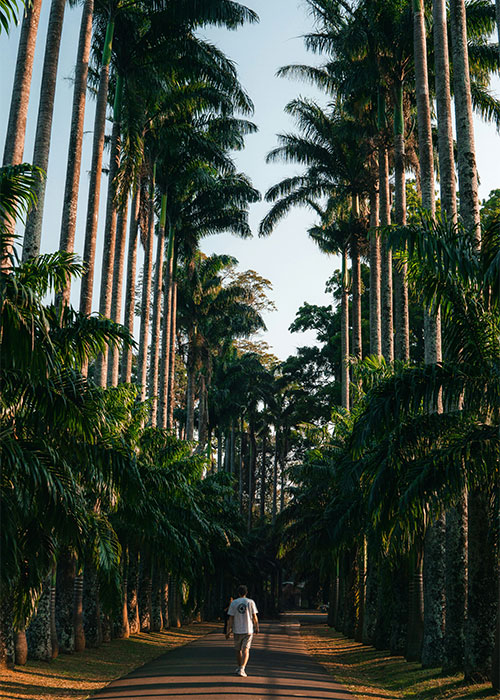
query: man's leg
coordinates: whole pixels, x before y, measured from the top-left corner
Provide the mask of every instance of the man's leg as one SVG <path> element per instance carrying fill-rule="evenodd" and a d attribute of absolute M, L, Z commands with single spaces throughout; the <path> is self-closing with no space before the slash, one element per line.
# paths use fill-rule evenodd
<path fill-rule="evenodd" d="M 236 650 L 236 657 L 237 665 L 241 667 L 242 663 L 242 651 L 240 650 Z"/>
<path fill-rule="evenodd" d="M 240 654 L 241 658 L 240 668 L 241 667 L 244 671 L 248 662 L 249 656 L 249 648 L 247 647 L 245 648 L 244 648 Z"/>

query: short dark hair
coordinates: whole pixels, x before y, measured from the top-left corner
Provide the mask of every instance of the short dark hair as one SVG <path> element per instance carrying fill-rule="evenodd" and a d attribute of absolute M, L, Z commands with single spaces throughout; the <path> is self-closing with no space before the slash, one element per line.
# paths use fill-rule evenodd
<path fill-rule="evenodd" d="M 243 597 L 247 595 L 248 591 L 247 586 L 245 585 L 240 585 L 237 590 L 240 597 Z"/>

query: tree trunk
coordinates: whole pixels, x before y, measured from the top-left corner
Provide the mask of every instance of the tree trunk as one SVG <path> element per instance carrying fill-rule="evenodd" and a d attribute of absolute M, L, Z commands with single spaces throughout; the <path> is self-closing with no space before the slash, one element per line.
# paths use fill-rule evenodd
<path fill-rule="evenodd" d="M 381 337 L 382 354 L 388 364 L 394 360 L 394 339 L 393 316 L 393 287 L 392 252 L 384 241 L 381 245 Z M 379 181 L 380 203 L 380 226 L 388 226 L 391 222 L 391 211 L 389 177 L 389 167 L 388 152 L 386 146 L 381 146 L 379 150 Z"/>
<path fill-rule="evenodd" d="M 341 310 L 341 370 L 342 400 L 342 406 L 348 410 L 350 406 L 350 389 L 349 366 L 349 302 L 348 298 L 349 294 L 349 287 L 347 267 L 347 249 L 343 249 L 342 260 L 342 287 Z"/>
<path fill-rule="evenodd" d="M 358 360 L 362 360 L 362 342 L 361 297 L 361 261 L 359 247 L 359 242 L 355 235 L 351 243 L 352 288 L 352 317 L 353 340 L 353 355 Z"/>
<path fill-rule="evenodd" d="M 110 19 L 108 23 L 100 73 L 94 124 L 93 143 L 89 188 L 84 249 L 84 261 L 88 267 L 82 278 L 80 297 L 80 312 L 89 315 L 92 310 L 93 287 L 95 267 L 95 255 L 99 209 L 100 190 L 102 171 L 102 162 L 105 132 L 109 77 L 109 66 L 114 28 L 114 24 Z"/>
<path fill-rule="evenodd" d="M 165 236 L 165 217 L 166 195 L 162 195 L 162 209 L 158 234 L 153 292 L 152 332 L 151 337 L 150 365 L 149 384 L 149 396 L 152 401 L 151 410 L 151 425 L 156 428 L 158 413 L 158 390 L 160 343 L 160 330 L 162 310 L 163 264 Z"/>
<path fill-rule="evenodd" d="M 121 323 L 122 294 L 125 251 L 128 208 L 128 199 L 126 199 L 118 214 L 117 225 L 117 232 L 113 278 L 113 284 L 111 310 L 111 319 L 117 323 Z M 117 387 L 119 379 L 119 352 L 118 348 L 114 347 L 109 349 L 108 372 L 108 385 Z"/>
<path fill-rule="evenodd" d="M 380 357 L 382 353 L 381 338 L 381 242 L 379 233 L 377 231 L 379 224 L 379 193 L 377 185 L 370 194 L 370 307 L 370 354 L 375 355 Z"/>
<path fill-rule="evenodd" d="M 266 461 L 267 441 L 267 437 L 264 431 L 262 439 L 262 454 L 261 477 L 260 504 L 260 515 L 262 521 L 265 517 L 265 506 L 266 484 Z"/>
<path fill-rule="evenodd" d="M 187 369 L 187 383 L 186 406 L 186 439 L 188 442 L 192 442 L 194 437 L 194 412 L 195 390 L 195 372 L 194 363 L 188 356 Z M 188 351 L 189 356 L 190 351 Z"/>
<path fill-rule="evenodd" d="M 170 578 L 168 574 L 164 574 L 163 577 L 161 593 L 162 617 L 163 619 L 164 629 L 166 629 L 170 626 L 169 609 L 169 578 Z"/>
<path fill-rule="evenodd" d="M 176 329 L 177 311 L 177 295 L 176 268 L 175 259 L 174 261 L 172 299 L 171 320 L 170 343 L 168 389 L 168 407 L 167 428 L 171 430 L 174 426 L 175 390 L 175 375 L 176 353 L 176 339 L 177 333 Z"/>
<path fill-rule="evenodd" d="M 448 43 L 447 20 L 446 0 L 433 0 L 433 23 L 434 45 L 435 81 L 438 128 L 438 142 L 441 207 L 451 221 L 456 221 L 457 210 L 452 119 L 450 85 L 449 54 Z"/>
<path fill-rule="evenodd" d="M 42 661 L 52 661 L 52 655 L 51 614 L 51 575 L 47 575 L 43 583 L 42 593 L 36 609 L 36 613 L 27 630 L 27 634 L 29 657 L 31 659 Z"/>
<path fill-rule="evenodd" d="M 480 492 L 474 492 L 469 495 L 468 514 L 468 582 L 467 615 L 465 633 L 465 679 L 470 682 L 484 682 L 490 680 L 496 621 L 497 589 L 497 570 L 491 512 L 488 495 Z"/>
<path fill-rule="evenodd" d="M 422 652 L 422 664 L 423 668 L 441 667 L 443 660 L 443 637 L 445 606 L 445 521 L 443 515 L 438 520 L 429 526 L 426 534 L 424 548 L 424 565 L 423 569 L 424 581 L 424 632 Z"/>
<path fill-rule="evenodd" d="M 60 45 L 66 0 L 52 0 L 48 26 L 40 95 L 34 150 L 32 163 L 47 173 L 50 149 L 51 133 Z M 26 221 L 23 250 L 23 261 L 39 255 L 40 248 L 43 214 L 46 183 L 46 177 L 38 179 L 34 189 L 37 199 L 36 206 L 31 209 Z"/>
<path fill-rule="evenodd" d="M 391 617 L 390 650 L 391 655 L 404 655 L 407 647 L 408 617 L 408 604 L 409 582 L 405 564 L 401 563 L 393 572 L 391 587 L 392 612 Z"/>
<path fill-rule="evenodd" d="M 28 645 L 27 640 L 26 631 L 23 626 L 22 628 L 16 631 L 14 635 L 15 663 L 17 665 L 26 665 L 28 658 Z"/>
<path fill-rule="evenodd" d="M 160 573 L 155 567 L 152 582 L 152 604 L 151 627 L 151 632 L 161 632 L 164 627 L 162 611 L 162 591 L 161 578 L 159 574 Z"/>
<path fill-rule="evenodd" d="M 379 586 L 379 575 L 376 563 L 369 547 L 367 549 L 366 576 L 366 589 L 362 635 L 362 640 L 363 644 L 373 644 L 376 625 L 377 611 L 377 598 Z"/>
<path fill-rule="evenodd" d="M 278 472 L 279 450 L 279 427 L 276 427 L 275 438 L 274 462 L 273 469 L 273 490 L 272 513 L 272 522 L 274 525 L 276 521 L 277 511 L 277 501 L 278 479 Z"/>
<path fill-rule="evenodd" d="M 407 661 L 411 661 L 420 662 L 422 655 L 422 651 L 424 627 L 424 610 L 423 581 L 422 564 L 423 560 L 421 548 L 419 546 L 414 559 L 412 572 L 409 585 L 409 608 L 408 631 L 407 644 L 405 657 Z"/>
<path fill-rule="evenodd" d="M 358 549 L 357 556 L 357 590 L 356 605 L 357 609 L 356 620 L 356 627 L 354 637 L 356 641 L 362 642 L 364 621 L 366 596 L 366 558 L 367 554 L 366 549 L 366 538 L 364 537 Z"/>
<path fill-rule="evenodd" d="M 171 323 L 173 292 L 173 231 L 170 229 L 168 240 L 166 267 L 163 294 L 163 305 L 160 366 L 159 389 L 160 400 L 159 411 L 159 419 L 160 427 L 166 430 L 168 422 L 169 396 L 170 349 Z"/>
<path fill-rule="evenodd" d="M 404 164 L 405 149 L 403 102 L 403 87 L 400 82 L 395 88 L 395 128 L 394 147 L 395 169 L 395 190 L 394 194 L 395 200 L 395 222 L 400 225 L 406 225 L 405 162 Z M 395 297 L 395 355 L 397 359 L 405 361 L 409 360 L 409 326 L 408 303 L 408 288 L 406 280 L 407 266 L 399 261 L 394 275 Z"/>
<path fill-rule="evenodd" d="M 99 312 L 102 317 L 111 318 L 111 311 L 114 263 L 115 256 L 117 212 L 116 205 L 116 178 L 118 171 L 120 158 L 121 108 L 123 85 L 123 78 L 117 74 L 113 115 L 113 124 L 110 147 L 110 156 L 105 223 L 101 277 Z M 107 384 L 108 351 L 107 349 L 96 358 L 95 380 L 98 385 L 105 388 Z"/>
<path fill-rule="evenodd" d="M 101 616 L 101 612 L 99 596 L 99 587 L 96 568 L 93 563 L 87 562 L 85 566 L 83 584 L 83 621 L 85 633 L 86 648 L 95 648 L 99 647 L 103 640 L 102 635 Z"/>
<path fill-rule="evenodd" d="M 3 159 L 3 165 L 15 165 L 23 162 L 24 147 L 27 117 L 31 82 L 36 41 L 41 7 L 41 0 L 33 0 L 32 4 L 27 6 L 25 10 L 19 42 L 8 123 Z"/>
<path fill-rule="evenodd" d="M 139 570 L 139 594 L 138 598 L 139 606 L 140 632 L 152 632 L 152 591 L 151 564 L 145 558 L 141 560 Z"/>
<path fill-rule="evenodd" d="M 78 573 L 75 578 L 74 585 L 73 614 L 74 638 L 75 652 L 80 652 L 84 650 L 86 646 L 86 642 L 83 621 L 83 588 L 84 582 L 82 573 Z"/>
<path fill-rule="evenodd" d="M 468 515 L 467 496 L 464 492 L 456 507 L 448 509 L 446 513 L 445 596 L 446 601 L 443 672 L 451 674 L 463 669 L 465 622 L 467 611 L 467 580 L 468 558 Z"/>
<path fill-rule="evenodd" d="M 135 285 L 139 220 L 140 198 L 140 188 L 138 187 L 133 196 L 131 216 L 129 231 L 129 242 L 127 264 L 127 275 L 124 318 L 124 325 L 133 337 L 134 331 L 135 305 Z M 121 379 L 123 383 L 130 383 L 132 372 L 132 348 L 126 348 L 123 352 L 121 372 Z"/>
<path fill-rule="evenodd" d="M 130 634 L 137 634 L 140 630 L 140 625 L 138 603 L 139 573 L 139 563 L 137 551 L 131 550 L 133 551 L 129 551 L 129 560 L 127 584 L 127 594 L 128 617 L 130 632 Z"/>
<path fill-rule="evenodd" d="M 74 249 L 81 164 L 88 68 L 92 29 L 92 22 L 94 7 L 94 0 L 85 0 L 83 7 L 75 72 L 72 113 L 65 187 L 59 249 L 72 253 Z M 72 278 L 68 277 L 62 296 L 63 305 L 69 305 Z"/>
<path fill-rule="evenodd" d="M 0 592 L 0 668 L 13 668 L 15 659 L 15 652 L 13 630 L 13 598 L 11 592 L 3 586 Z"/>
<path fill-rule="evenodd" d="M 59 554 L 57 565 L 56 594 L 56 624 L 58 637 L 59 641 L 60 651 L 64 653 L 72 653 L 75 649 L 75 633 L 73 619 L 74 592 L 76 572 L 76 558 L 70 550 L 66 549 Z"/>
<path fill-rule="evenodd" d="M 241 417 L 240 436 L 240 447 L 239 464 L 238 487 L 238 492 L 239 512 L 241 516 L 243 512 L 243 475 L 244 459 L 245 441 L 245 437 L 243 421 L 243 417 Z"/>
<path fill-rule="evenodd" d="M 141 401 L 145 401 L 147 393 L 147 366 L 149 339 L 150 313 L 151 288 L 152 284 L 152 269 L 154 226 L 153 188 L 152 188 L 149 206 L 148 229 L 146 233 L 145 250 L 143 272 L 143 285 L 142 290 L 141 313 L 138 359 L 137 382 L 140 388 L 140 395 Z"/>
<path fill-rule="evenodd" d="M 450 24 L 452 43 L 455 113 L 460 201 L 460 216 L 467 230 L 474 232 L 478 245 L 481 238 L 478 190 L 478 185 L 470 84 L 465 0 L 450 0 L 449 4 L 450 12 Z"/>

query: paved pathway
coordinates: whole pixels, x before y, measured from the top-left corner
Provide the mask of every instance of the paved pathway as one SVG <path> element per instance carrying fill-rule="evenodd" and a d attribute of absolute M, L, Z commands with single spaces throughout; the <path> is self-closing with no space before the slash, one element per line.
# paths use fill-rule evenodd
<path fill-rule="evenodd" d="M 232 643 L 219 633 L 211 634 L 186 646 L 171 651 L 112 684 L 93 697 L 99 700 L 157 700 L 161 698 L 172 700 L 252 700 L 306 698 L 313 700 L 354 700 L 354 696 L 333 681 L 321 665 L 314 661 L 308 654 L 298 632 L 299 623 L 289 618 L 283 623 L 261 623 L 261 634 L 255 635 L 247 668 L 248 677 L 244 678 L 233 675 L 235 664 Z"/>

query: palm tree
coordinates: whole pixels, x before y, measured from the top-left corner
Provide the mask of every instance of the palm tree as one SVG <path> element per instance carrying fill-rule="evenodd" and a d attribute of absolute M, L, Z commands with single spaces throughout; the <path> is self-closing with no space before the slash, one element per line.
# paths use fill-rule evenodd
<path fill-rule="evenodd" d="M 50 148 L 51 133 L 59 52 L 66 0 L 52 0 L 48 27 L 38 114 L 33 157 L 33 164 L 47 173 Z M 45 179 L 39 181 L 37 188 L 37 206 L 31 212 L 27 219 L 23 247 L 23 259 L 26 260 L 38 254 L 40 249 L 45 191 Z"/>
<path fill-rule="evenodd" d="M 94 9 L 94 0 L 84 0 L 82 13 L 75 71 L 73 100 L 66 177 L 61 226 L 59 249 L 72 253 L 74 249 L 74 245 L 76 226 L 77 202 L 79 187 L 82 151 L 84 121 L 87 85 L 88 67 L 92 29 L 92 21 Z M 68 304 L 70 295 L 70 279 L 62 294 L 62 304 Z"/>
<path fill-rule="evenodd" d="M 456 128 L 457 132 L 458 167 L 460 196 L 460 212 L 466 229 L 475 229 L 478 242 L 480 238 L 480 228 L 477 171 L 475 151 L 471 92 L 467 38 L 467 30 L 465 0 L 450 0 L 450 26 L 452 43 Z"/>

